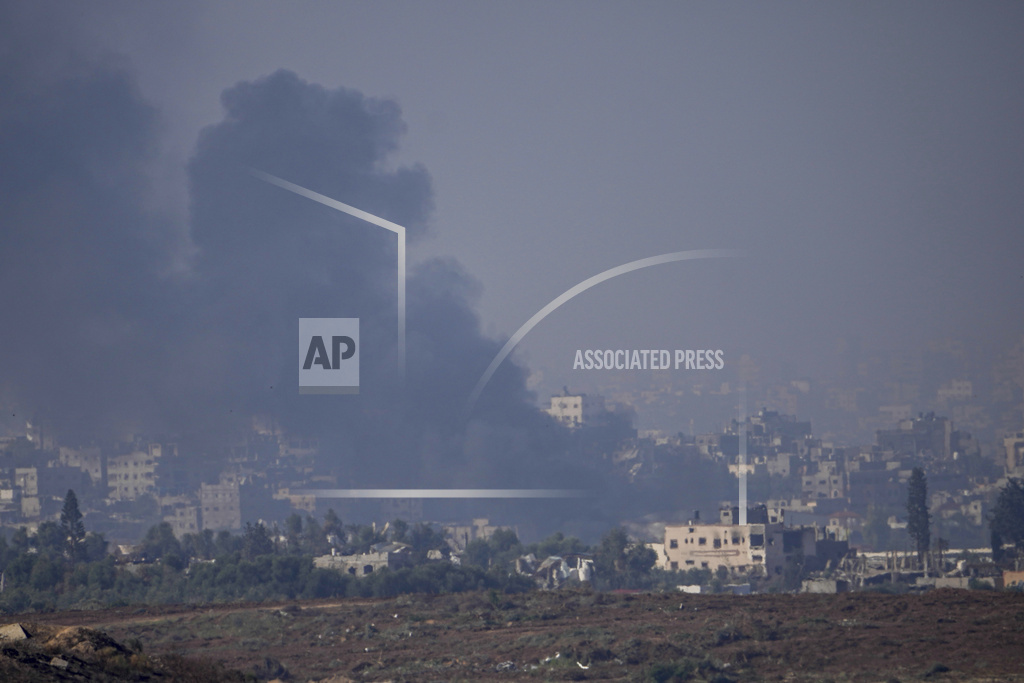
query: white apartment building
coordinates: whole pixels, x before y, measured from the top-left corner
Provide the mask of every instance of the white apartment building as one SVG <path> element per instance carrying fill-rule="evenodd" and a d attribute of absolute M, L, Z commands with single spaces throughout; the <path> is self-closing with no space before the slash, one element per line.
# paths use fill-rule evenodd
<path fill-rule="evenodd" d="M 593 421 L 606 413 L 604 398 L 598 395 L 576 394 L 569 394 L 567 390 L 563 394 L 550 397 L 550 407 L 545 411 L 564 425 L 573 428 L 577 428 Z"/>

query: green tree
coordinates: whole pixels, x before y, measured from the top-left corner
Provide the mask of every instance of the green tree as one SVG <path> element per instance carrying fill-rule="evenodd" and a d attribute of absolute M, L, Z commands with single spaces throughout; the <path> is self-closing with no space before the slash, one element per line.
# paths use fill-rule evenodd
<path fill-rule="evenodd" d="M 301 516 L 295 512 L 285 519 L 285 535 L 289 552 L 299 552 L 301 539 L 303 530 L 303 521 Z"/>
<path fill-rule="evenodd" d="M 19 555 L 26 553 L 31 546 L 31 540 L 28 534 L 26 527 L 19 527 L 17 531 L 12 535 L 11 542 L 11 547 L 14 552 Z"/>
<path fill-rule="evenodd" d="M 219 557 L 233 553 L 242 550 L 244 545 L 244 538 L 240 538 L 233 535 L 228 530 L 222 530 L 218 532 L 214 541 L 214 555 Z"/>
<path fill-rule="evenodd" d="M 1024 549 L 1024 483 L 1018 478 L 1009 478 L 1006 485 L 1000 492 L 992 511 L 990 518 L 990 529 L 992 533 L 994 550 L 997 542 L 1001 545 L 1007 542 L 1013 543 L 1018 550 Z"/>
<path fill-rule="evenodd" d="M 652 570 L 657 561 L 657 553 L 642 543 L 632 543 L 625 530 L 619 526 L 610 530 L 601 538 L 600 542 L 594 549 L 594 558 L 595 580 L 598 586 L 604 588 L 643 588 L 649 586 Z"/>
<path fill-rule="evenodd" d="M 40 524 L 36 531 L 34 542 L 35 547 L 40 554 L 47 554 L 63 556 L 67 548 L 66 536 L 60 525 L 52 521 L 47 521 Z"/>
<path fill-rule="evenodd" d="M 467 544 L 463 554 L 463 562 L 468 565 L 484 568 L 488 568 L 491 562 L 493 551 L 489 543 L 483 539 L 474 539 Z"/>
<path fill-rule="evenodd" d="M 657 552 L 643 543 L 636 543 L 627 550 L 625 557 L 625 565 L 628 572 L 635 577 L 643 576 L 649 574 L 657 562 Z"/>
<path fill-rule="evenodd" d="M 213 531 L 209 529 L 205 529 L 196 534 L 187 534 L 183 536 L 181 544 L 183 555 L 188 558 L 205 559 L 212 559 L 215 555 L 215 543 Z"/>
<path fill-rule="evenodd" d="M 578 554 L 588 552 L 590 549 L 577 538 L 573 537 L 565 537 L 562 532 L 555 532 L 555 533 L 530 547 L 529 550 L 534 553 L 536 557 L 543 558 L 554 555 Z"/>
<path fill-rule="evenodd" d="M 391 524 L 391 540 L 395 542 L 404 543 L 406 542 L 406 535 L 409 529 L 408 523 L 400 519 L 395 519 Z"/>
<path fill-rule="evenodd" d="M 343 526 L 341 520 L 332 508 L 327 510 L 324 516 L 324 521 L 323 530 L 326 535 L 338 535 L 344 542 Z"/>
<path fill-rule="evenodd" d="M 931 516 L 928 509 L 927 500 L 927 481 L 923 470 L 919 467 L 915 467 L 912 471 L 908 487 L 907 511 L 908 515 L 907 533 L 915 543 L 919 559 L 923 561 L 931 543 L 930 528 Z"/>
<path fill-rule="evenodd" d="M 302 536 L 302 552 L 307 554 L 320 555 L 330 552 L 326 537 L 322 527 L 314 517 L 306 515 Z"/>
<path fill-rule="evenodd" d="M 246 558 L 251 560 L 261 556 L 274 554 L 275 550 L 274 544 L 265 526 L 261 522 L 254 525 L 247 522 L 244 536 L 243 553 Z"/>
<path fill-rule="evenodd" d="M 86 563 L 96 562 L 105 559 L 108 555 L 107 551 L 108 543 L 102 535 L 91 532 L 86 534 L 86 536 L 79 548 L 80 558 Z"/>
<path fill-rule="evenodd" d="M 492 533 L 488 541 L 495 553 L 505 553 L 514 548 L 518 547 L 520 543 L 515 530 L 499 528 Z"/>
<path fill-rule="evenodd" d="M 32 587 L 39 591 L 47 591 L 53 589 L 61 579 L 63 573 L 62 562 L 58 560 L 57 562 L 51 560 L 49 556 L 41 554 L 35 562 L 31 571 L 30 579 Z"/>
<path fill-rule="evenodd" d="M 66 546 L 66 555 L 74 562 L 80 554 L 80 544 L 84 541 L 86 533 L 76 495 L 73 490 L 69 489 L 66 495 L 60 517 L 60 527 L 64 535 Z"/>
<path fill-rule="evenodd" d="M 447 546 L 444 534 L 428 524 L 421 522 L 410 528 L 405 535 L 405 542 L 412 546 L 414 563 L 420 564 L 426 561 L 429 551 L 433 550 L 444 551 Z"/>
<path fill-rule="evenodd" d="M 601 538 L 600 543 L 595 552 L 595 568 L 599 575 L 609 576 L 624 571 L 626 551 L 629 541 L 626 531 L 619 526 L 610 530 Z"/>
<path fill-rule="evenodd" d="M 346 547 L 348 551 L 357 554 L 370 552 L 371 546 L 386 541 L 385 537 L 371 525 L 357 525 L 352 528 L 351 538 L 350 542 Z"/>
<path fill-rule="evenodd" d="M 139 553 L 146 561 L 154 561 L 159 560 L 175 568 L 181 568 L 184 564 L 184 559 L 181 544 L 175 536 L 171 525 L 167 522 L 162 522 L 149 529 L 141 544 Z"/>

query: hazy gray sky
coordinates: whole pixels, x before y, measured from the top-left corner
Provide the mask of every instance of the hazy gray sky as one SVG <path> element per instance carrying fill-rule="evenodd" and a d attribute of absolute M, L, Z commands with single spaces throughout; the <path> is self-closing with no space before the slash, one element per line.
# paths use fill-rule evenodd
<path fill-rule="evenodd" d="M 486 333 L 502 341 L 552 298 L 593 274 L 631 260 L 690 248 L 741 248 L 751 255 L 742 261 L 668 264 L 605 283 L 572 302 L 539 326 L 521 345 L 522 358 L 558 385 L 569 381 L 573 350 L 592 346 L 714 348 L 792 362 L 797 370 L 824 362 L 839 336 L 857 334 L 866 345 L 913 345 L 940 334 L 1003 343 L 1024 332 L 1024 225 L 1024 5 L 1008 2 L 883 2 L 799 3 L 600 2 L 103 3 L 21 7 L 22 25 L 55 36 L 83 52 L 119 60 L 136 78 L 142 97 L 157 109 L 162 153 L 152 161 L 155 180 L 150 199 L 184 227 L 188 200 L 185 169 L 201 129 L 222 119 L 221 91 L 283 68 L 327 89 L 341 86 L 397 102 L 407 127 L 391 164 L 423 164 L 433 184 L 432 238 L 412 247 L 412 262 L 434 255 L 453 256 L 483 287 L 477 306 Z"/>

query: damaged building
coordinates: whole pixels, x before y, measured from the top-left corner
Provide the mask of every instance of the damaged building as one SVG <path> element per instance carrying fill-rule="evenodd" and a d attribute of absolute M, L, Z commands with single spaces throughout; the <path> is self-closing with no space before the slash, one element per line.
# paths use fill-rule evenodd
<path fill-rule="evenodd" d="M 521 575 L 532 577 L 538 586 L 543 589 L 557 589 L 571 581 L 591 582 L 594 572 L 594 561 L 591 555 L 585 554 L 571 554 L 563 556 L 550 556 L 543 560 L 538 560 L 532 553 L 516 559 L 516 572 Z"/>
<path fill-rule="evenodd" d="M 664 545 L 659 550 L 658 568 L 673 570 L 705 569 L 714 571 L 724 566 L 731 573 L 758 573 L 767 577 L 782 575 L 787 560 L 798 558 L 814 558 L 816 564 L 824 564 L 849 552 L 848 544 L 830 539 L 815 527 L 786 527 L 779 512 L 772 513 L 763 505 L 749 509 L 746 522 L 741 525 L 737 508 L 723 508 L 716 523 L 701 523 L 698 514 L 686 524 L 665 525 Z"/>
<path fill-rule="evenodd" d="M 316 568 L 332 569 L 358 577 L 366 576 L 382 569 L 398 569 L 412 565 L 410 546 L 400 543 L 382 543 L 371 546 L 370 552 L 351 555 L 338 555 L 334 553 L 314 558 L 314 564 Z"/>

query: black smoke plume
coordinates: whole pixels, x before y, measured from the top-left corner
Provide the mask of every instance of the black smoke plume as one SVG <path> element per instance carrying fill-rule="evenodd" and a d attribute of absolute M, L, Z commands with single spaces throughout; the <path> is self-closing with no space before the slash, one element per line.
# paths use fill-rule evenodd
<path fill-rule="evenodd" d="M 215 454 L 244 437 L 256 417 L 321 442 L 320 473 L 333 475 L 344 487 L 595 487 L 595 476 L 567 455 L 567 435 L 535 407 L 521 367 L 508 361 L 495 376 L 468 423 L 463 412 L 470 390 L 501 344 L 482 335 L 473 306 L 478 286 L 453 260 L 415 261 L 415 247 L 429 230 L 432 201 L 430 177 L 422 166 L 396 167 L 390 162 L 405 127 L 397 104 L 343 88 L 326 89 L 285 71 L 232 86 L 223 92 L 224 119 L 202 131 L 189 165 L 189 225 L 177 226 L 146 209 L 146 170 L 158 145 L 159 119 L 120 64 L 99 63 L 56 71 L 43 79 L 27 78 L 17 55 L 7 51 L 0 74 L 0 88 L 7 94 L 0 109 L 0 216 L 4 225 L 0 272 L 4 288 L 2 383 L 9 402 L 48 414 L 65 442 L 123 438 L 130 433 L 184 435 L 204 453 Z M 361 393 L 356 396 L 310 396 L 297 393 L 297 324 L 300 317 L 359 317 L 361 328 Z M 263 170 L 407 227 L 412 266 L 408 278 L 408 370 L 404 381 L 397 371 L 396 239 L 393 234 L 258 180 L 246 168 Z"/>

